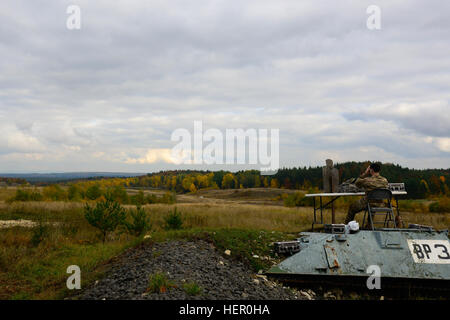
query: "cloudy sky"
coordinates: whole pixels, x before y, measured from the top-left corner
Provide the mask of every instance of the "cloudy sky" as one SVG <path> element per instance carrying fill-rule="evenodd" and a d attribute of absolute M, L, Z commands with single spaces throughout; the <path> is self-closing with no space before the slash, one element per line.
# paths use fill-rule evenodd
<path fill-rule="evenodd" d="M 416 168 L 450 168 L 450 2 L 435 0 L 344 1 L 184 0 L 111 0 L 1 0 L 0 5 L 0 172 L 120 171 L 143 172 L 173 168 L 168 153 L 176 143 L 171 141 L 171 133 L 178 128 L 193 130 L 194 120 L 203 121 L 204 128 L 280 129 L 280 166 L 323 165 L 326 158 L 342 161 L 379 160 Z M 368 5 L 378 5 L 381 9 L 381 30 L 369 30 L 366 25 Z M 68 5 L 78 5 L 81 10 L 81 30 L 69 30 L 66 26 Z"/>

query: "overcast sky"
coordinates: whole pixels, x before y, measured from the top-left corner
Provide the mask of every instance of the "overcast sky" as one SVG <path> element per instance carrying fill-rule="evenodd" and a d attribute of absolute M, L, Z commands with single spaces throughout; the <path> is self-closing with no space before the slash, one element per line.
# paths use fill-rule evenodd
<path fill-rule="evenodd" d="M 369 1 L 195 0 L 191 1 L 95 0 L 1 0 L 0 5 L 0 172 L 120 171 L 141 172 L 175 168 L 166 155 L 176 143 L 169 139 L 176 128 L 193 129 L 194 120 L 202 120 L 204 128 L 280 129 L 280 166 L 323 165 L 326 158 L 332 158 L 335 162 L 377 160 L 418 168 L 450 168 L 450 1 Z M 81 30 L 68 30 L 66 8 L 73 3 L 81 8 Z M 381 9 L 381 30 L 369 30 L 366 26 L 368 5 L 378 5 Z"/>

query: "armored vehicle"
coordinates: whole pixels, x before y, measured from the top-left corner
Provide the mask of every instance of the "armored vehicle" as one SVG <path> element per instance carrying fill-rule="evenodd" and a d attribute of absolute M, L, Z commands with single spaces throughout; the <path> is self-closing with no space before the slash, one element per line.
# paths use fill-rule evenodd
<path fill-rule="evenodd" d="M 280 254 L 286 254 L 291 256 L 269 270 L 265 274 L 283 281 L 306 283 L 329 283 L 353 286 L 367 286 L 370 277 L 378 277 L 385 287 L 423 287 L 450 290 L 450 244 L 448 236 L 448 230 L 438 231 L 429 226 L 411 224 L 406 228 L 400 228 L 396 226 L 393 209 L 390 202 L 391 191 L 387 189 L 378 189 L 367 194 L 368 199 L 381 193 L 385 194 L 388 200 L 387 205 L 382 207 L 375 207 L 370 205 L 370 201 L 364 217 L 369 219 L 369 226 L 364 231 L 358 228 L 350 230 L 348 225 L 340 224 L 324 224 L 323 232 L 302 232 L 296 241 L 274 243 L 274 249 Z M 374 215 L 382 215 L 381 228 L 375 228 Z M 320 210 L 320 216 L 323 221 L 322 212 L 324 208 L 321 201 L 320 208 L 314 207 L 314 224 L 318 224 L 316 220 L 316 211 Z M 341 194 L 329 193 L 335 198 Z M 398 201 L 396 209 L 399 218 Z M 325 194 L 316 194 L 321 197 Z"/>
<path fill-rule="evenodd" d="M 347 233 L 329 227 L 328 233 L 310 232 L 301 233 L 297 241 L 276 244 L 278 252 L 293 253 L 290 257 L 268 270 L 267 274 L 280 280 L 309 283 L 314 282 L 366 286 L 368 277 L 373 276 L 379 276 L 384 285 L 395 286 L 427 286 L 435 288 L 450 288 L 450 245 L 447 231 L 439 231 L 412 224 L 409 229 L 393 229 L 363 230 L 353 233 Z"/>

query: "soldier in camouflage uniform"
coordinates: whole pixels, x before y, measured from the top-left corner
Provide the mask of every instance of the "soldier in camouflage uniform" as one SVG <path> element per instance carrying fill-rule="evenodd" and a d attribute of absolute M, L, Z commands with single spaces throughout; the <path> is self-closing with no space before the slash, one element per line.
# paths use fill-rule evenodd
<path fill-rule="evenodd" d="M 358 179 L 356 180 L 355 185 L 360 188 L 364 189 L 366 193 L 372 190 L 380 188 L 388 188 L 388 180 L 380 175 L 381 165 L 378 163 L 372 163 Z M 362 198 L 352 203 L 349 208 L 345 222 L 346 224 L 354 220 L 355 214 L 362 211 L 366 209 L 367 205 L 367 197 L 362 197 Z"/>

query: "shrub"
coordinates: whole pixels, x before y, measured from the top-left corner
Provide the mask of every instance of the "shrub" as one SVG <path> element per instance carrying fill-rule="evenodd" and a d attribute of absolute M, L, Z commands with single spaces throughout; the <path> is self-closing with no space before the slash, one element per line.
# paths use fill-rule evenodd
<path fill-rule="evenodd" d="M 172 204 L 176 203 L 176 196 L 175 192 L 166 192 L 161 199 L 161 203 Z"/>
<path fill-rule="evenodd" d="M 171 213 L 170 211 L 168 215 L 164 218 L 165 222 L 165 229 L 170 230 L 177 230 L 182 228 L 183 220 L 181 213 L 177 211 L 177 210 L 176 206 Z"/>
<path fill-rule="evenodd" d="M 146 232 L 151 227 L 150 220 L 145 211 L 141 206 L 137 206 L 137 207 L 134 211 L 132 208 L 129 212 L 131 218 L 131 222 L 126 222 L 125 220 L 125 226 L 129 233 L 133 234 L 134 235 L 139 236 Z"/>
<path fill-rule="evenodd" d="M 142 205 L 146 204 L 146 200 L 144 196 L 144 193 L 141 189 L 137 194 L 130 197 L 130 200 L 131 204 L 138 205 Z"/>
<path fill-rule="evenodd" d="M 8 198 L 8 202 L 19 201 L 40 201 L 44 200 L 42 195 L 39 191 L 35 190 L 19 189 L 17 189 L 16 192 L 15 196 L 9 199 Z"/>
<path fill-rule="evenodd" d="M 198 295 L 202 293 L 202 289 L 197 283 L 193 282 L 191 282 L 183 284 L 183 288 L 187 294 L 193 296 Z"/>
<path fill-rule="evenodd" d="M 56 185 L 51 185 L 44 188 L 43 193 L 45 198 L 49 200 L 56 201 L 63 201 L 67 199 L 67 195 L 65 191 L 58 185 L 54 184 Z"/>
<path fill-rule="evenodd" d="M 83 197 L 82 192 L 79 187 L 74 184 L 73 184 L 69 186 L 68 193 L 68 199 L 72 201 L 78 201 L 82 199 Z"/>
<path fill-rule="evenodd" d="M 157 203 L 158 201 L 158 199 L 156 195 L 154 194 L 147 194 L 145 198 L 145 202 L 149 204 Z"/>
<path fill-rule="evenodd" d="M 30 199 L 30 193 L 26 190 L 18 189 L 17 188 L 16 193 L 12 200 L 15 201 L 29 201 Z"/>
<path fill-rule="evenodd" d="M 125 188 L 122 186 L 118 185 L 108 189 L 108 192 L 114 200 L 119 202 L 120 203 L 125 204 L 129 202 L 129 198 Z"/>
<path fill-rule="evenodd" d="M 435 201 L 437 202 L 433 202 L 429 204 L 429 211 L 432 212 L 439 212 L 439 202 Z"/>
<path fill-rule="evenodd" d="M 95 200 L 101 197 L 102 193 L 99 185 L 96 184 L 91 186 L 86 190 L 86 194 L 85 195 L 87 199 L 91 200 Z"/>
<path fill-rule="evenodd" d="M 105 242 L 108 232 L 112 232 L 116 230 L 116 228 L 124 222 L 126 216 L 126 212 L 119 203 L 115 201 L 108 195 L 105 200 L 96 203 L 95 207 L 91 207 L 86 203 L 84 210 L 86 220 L 93 226 L 97 228 L 101 231 L 103 238 L 103 242 Z"/>
<path fill-rule="evenodd" d="M 49 227 L 44 224 L 45 223 L 39 222 L 38 226 L 37 226 L 32 229 L 32 233 L 31 244 L 36 247 L 46 238 L 49 236 Z"/>
<path fill-rule="evenodd" d="M 429 211 L 432 212 L 444 213 L 445 212 L 450 212 L 450 198 L 446 197 L 444 198 L 437 200 L 439 201 L 433 202 L 429 205 Z"/>
<path fill-rule="evenodd" d="M 290 193 L 287 197 L 283 197 L 284 199 L 284 205 L 288 207 L 303 206 L 311 206 L 313 205 L 312 200 L 312 198 L 307 198 L 303 192 L 296 192 L 291 194 Z"/>
<path fill-rule="evenodd" d="M 172 287 L 176 287 L 175 286 L 167 277 L 164 273 L 158 272 L 149 276 L 149 283 L 147 291 L 153 293 L 163 293 L 165 292 Z"/>
<path fill-rule="evenodd" d="M 400 210 L 406 211 L 407 212 L 422 213 L 429 212 L 429 205 L 419 200 L 400 200 L 399 202 Z"/>
<path fill-rule="evenodd" d="M 167 192 L 163 195 L 161 196 L 157 196 L 154 194 L 149 194 L 145 195 L 143 191 L 141 189 L 137 194 L 130 196 L 129 203 L 136 205 L 140 205 L 158 203 L 172 204 L 176 203 L 176 194 L 173 192 Z"/>
<path fill-rule="evenodd" d="M 297 193 L 292 193 L 294 194 L 290 194 L 284 197 L 283 196 L 284 205 L 287 207 L 295 207 L 297 202 Z"/>

